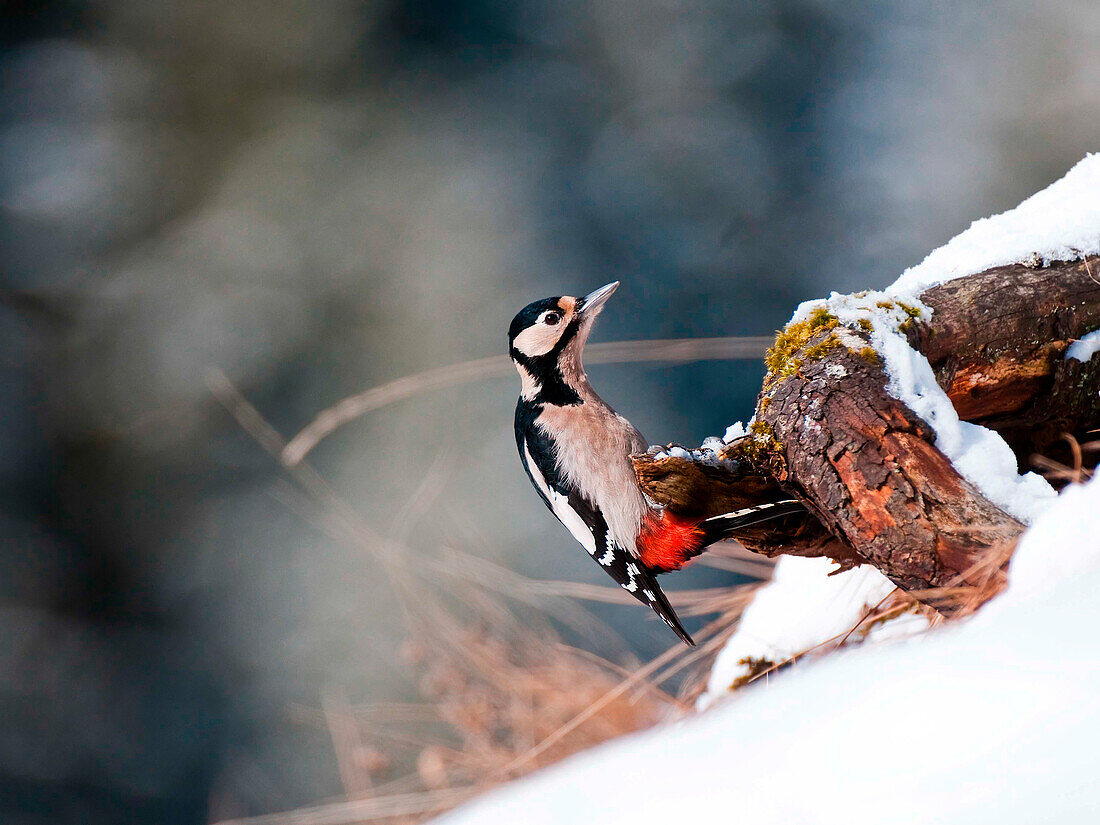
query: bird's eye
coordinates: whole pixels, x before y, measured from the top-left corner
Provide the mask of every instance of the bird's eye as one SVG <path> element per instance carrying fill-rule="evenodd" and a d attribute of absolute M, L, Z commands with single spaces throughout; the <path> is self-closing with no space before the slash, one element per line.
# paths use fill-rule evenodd
<path fill-rule="evenodd" d="M 561 316 L 559 313 L 551 311 L 544 316 L 544 323 L 551 326 L 556 325 L 560 322 Z"/>

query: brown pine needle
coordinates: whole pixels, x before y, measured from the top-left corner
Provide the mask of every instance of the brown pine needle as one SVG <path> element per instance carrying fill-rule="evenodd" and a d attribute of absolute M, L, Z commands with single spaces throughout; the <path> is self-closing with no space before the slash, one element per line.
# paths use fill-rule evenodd
<path fill-rule="evenodd" d="M 495 775 L 499 777 L 505 777 L 539 755 L 590 719 L 612 701 L 639 684 L 643 680 L 648 679 L 659 670 L 691 650 L 681 643 L 677 643 L 639 669 L 552 733 L 537 745 L 502 767 Z M 693 635 L 698 642 L 704 642 L 727 627 L 731 621 L 724 617 L 708 625 Z M 665 678 L 672 674 L 666 674 Z"/>

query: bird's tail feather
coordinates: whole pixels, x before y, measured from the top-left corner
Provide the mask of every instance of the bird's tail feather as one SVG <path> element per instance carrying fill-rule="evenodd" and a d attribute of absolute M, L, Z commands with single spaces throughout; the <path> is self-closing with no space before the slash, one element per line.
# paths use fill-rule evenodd
<path fill-rule="evenodd" d="M 795 499 L 786 499 L 750 507 L 706 519 L 698 525 L 705 535 L 705 544 L 716 542 L 728 537 L 734 531 L 766 521 L 794 513 L 805 512 L 806 508 L 801 502 Z"/>
<path fill-rule="evenodd" d="M 691 647 L 695 647 L 696 643 L 684 628 L 666 596 L 654 579 L 651 585 L 655 598 L 649 602 L 650 606 L 654 611 L 677 636 L 686 644 Z"/>

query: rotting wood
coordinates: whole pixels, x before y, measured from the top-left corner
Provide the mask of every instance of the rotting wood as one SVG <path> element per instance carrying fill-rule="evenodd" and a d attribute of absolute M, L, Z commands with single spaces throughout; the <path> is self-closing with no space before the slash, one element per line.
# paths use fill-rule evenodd
<path fill-rule="evenodd" d="M 713 467 L 685 458 L 667 455 L 658 458 L 645 454 L 632 456 L 636 473 L 648 497 L 657 504 L 687 518 L 704 518 L 756 505 L 776 498 L 782 491 L 780 484 L 772 477 L 759 470 L 748 460 L 737 461 L 726 467 Z M 776 520 L 745 528 L 737 533 L 738 542 L 753 552 L 769 557 L 788 555 L 832 558 L 848 568 L 862 561 L 846 543 L 829 532 L 818 519 L 797 515 L 790 515 Z"/>
<path fill-rule="evenodd" d="M 791 516 L 737 536 L 748 549 L 770 556 L 781 554 L 828 556 L 846 565 L 869 562 L 906 591 L 923 591 L 961 582 L 983 559 L 1015 541 L 1024 526 L 985 498 L 935 446 L 935 434 L 922 419 L 886 391 L 887 377 L 880 361 L 852 344 L 854 335 L 869 344 L 868 332 L 858 327 L 849 328 L 845 346 L 833 345 L 832 328 L 813 332 L 799 346 L 797 368 L 767 379 L 756 408 L 756 438 L 736 441 L 726 447 L 727 469 L 702 466 L 685 458 L 635 456 L 635 467 L 643 487 L 653 500 L 686 515 L 709 515 L 756 503 L 782 488 L 801 497 L 813 515 Z M 1020 264 L 1000 267 L 933 287 L 919 296 L 933 311 L 931 318 L 904 324 L 910 344 L 928 358 L 936 377 L 962 418 L 1002 432 L 1026 470 L 1030 454 L 1058 440 L 1063 432 L 1080 433 L 1100 426 L 1100 355 L 1085 363 L 1064 357 L 1072 341 L 1100 327 L 1100 258 L 1033 267 Z"/>

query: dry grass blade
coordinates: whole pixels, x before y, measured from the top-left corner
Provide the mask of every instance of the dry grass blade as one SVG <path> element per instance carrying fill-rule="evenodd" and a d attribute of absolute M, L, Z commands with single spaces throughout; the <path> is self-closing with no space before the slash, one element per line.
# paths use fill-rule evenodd
<path fill-rule="evenodd" d="M 1040 454 L 1036 454 L 1031 457 L 1032 464 L 1049 482 L 1060 482 L 1071 483 L 1079 481 L 1082 475 L 1091 477 L 1091 471 L 1070 467 Z"/>
<path fill-rule="evenodd" d="M 657 684 L 669 678 L 688 664 L 717 651 L 726 638 L 716 639 L 730 633 L 739 616 L 724 616 L 712 622 L 693 635 L 699 647 L 692 649 L 678 643 L 640 668 L 532 748 L 501 768 L 496 775 L 502 778 L 512 775 L 526 764 L 560 741 L 575 729 L 584 724 L 609 704 L 645 680 Z"/>
<path fill-rule="evenodd" d="M 1007 583 L 1007 565 L 1015 550 L 1015 542 L 989 549 L 981 560 L 948 582 L 943 587 L 909 592 L 910 596 L 923 602 L 950 616 L 952 620 L 963 618 L 972 614 L 1003 590 Z"/>
<path fill-rule="evenodd" d="M 351 719 L 350 708 L 346 692 L 338 688 L 330 688 L 322 698 L 322 707 L 325 720 L 331 737 L 341 779 L 346 795 L 349 799 L 362 798 L 370 793 L 372 784 L 369 772 L 355 770 L 355 755 L 363 746 L 360 727 Z"/>
<path fill-rule="evenodd" d="M 736 541 L 725 541 L 711 546 L 706 554 L 699 557 L 695 563 L 765 581 L 771 578 L 777 560 L 750 551 Z"/>
<path fill-rule="evenodd" d="M 528 580 L 524 587 L 527 592 L 540 595 L 565 597 L 611 604 L 639 605 L 634 596 L 617 587 L 605 586 L 579 582 L 548 580 Z M 716 587 L 692 590 L 666 591 L 672 605 L 686 615 L 699 615 L 723 612 L 731 598 L 746 602 L 751 600 L 751 592 L 743 592 L 740 587 Z M 756 587 L 749 585 L 753 592 Z"/>
<path fill-rule="evenodd" d="M 1062 483 L 1079 483 L 1091 479 L 1095 471 L 1095 453 L 1100 452 L 1100 441 L 1090 441 L 1082 444 L 1072 434 L 1062 433 L 1062 439 L 1068 447 L 1072 466 L 1066 464 L 1041 454 L 1035 454 L 1031 456 L 1032 465 L 1049 481 L 1057 487 Z M 1087 463 L 1085 459 L 1086 455 L 1090 456 Z"/>
<path fill-rule="evenodd" d="M 362 798 L 238 821 L 256 825 L 332 825 L 355 822 L 385 822 L 389 825 L 412 825 L 467 800 L 502 781 L 526 773 L 617 736 L 648 727 L 689 707 L 658 685 L 721 647 L 757 585 L 672 593 L 673 602 L 689 613 L 722 613 L 695 636 L 701 646 L 694 651 L 677 644 L 651 662 L 631 670 L 561 643 L 547 620 L 544 601 L 572 597 L 634 604 L 632 597 L 616 588 L 565 582 L 535 582 L 477 556 L 450 549 L 409 569 L 407 548 L 401 547 L 403 517 L 396 519 L 389 538 L 378 533 L 303 460 L 284 469 L 306 495 L 295 504 L 300 513 L 333 536 L 365 549 L 393 581 L 411 629 L 410 662 L 417 673 L 424 703 L 356 709 L 336 687 L 325 696 L 320 709 L 290 708 L 294 719 L 329 730 L 347 795 Z M 222 373 L 210 373 L 211 391 L 264 449 L 279 460 L 289 445 Z M 406 509 L 410 516 L 436 497 L 446 463 L 440 456 Z M 672 342 L 647 342 L 662 345 L 668 359 L 698 357 L 700 350 Z M 612 348 L 603 353 L 608 359 L 641 358 L 638 350 Z M 542 610 L 513 613 L 508 600 L 539 604 Z M 766 574 L 770 564 L 757 565 Z"/>
<path fill-rule="evenodd" d="M 740 616 L 752 601 L 761 586 L 758 582 L 731 587 L 719 587 L 688 591 L 677 591 L 678 598 L 673 600 L 673 604 L 679 608 L 682 615 L 695 616 L 718 614 L 731 621 Z"/>
<path fill-rule="evenodd" d="M 243 430 L 254 438 L 263 449 L 277 459 L 285 448 L 285 442 L 282 436 L 236 388 L 222 370 L 216 369 L 209 369 L 206 376 L 206 385 L 213 395 L 234 417 Z"/>
<path fill-rule="evenodd" d="M 287 472 L 310 497 L 317 510 L 322 526 L 333 535 L 354 543 L 378 561 L 401 593 L 406 604 L 415 603 L 420 593 L 405 564 L 406 556 L 394 542 L 385 540 L 359 516 L 355 509 L 336 494 L 323 477 L 303 461 L 292 467 L 286 467 Z M 215 398 L 222 403 L 246 433 L 250 435 L 270 454 L 278 461 L 286 444 L 282 436 L 240 392 L 222 371 L 214 369 L 208 372 L 207 384 Z"/>
<path fill-rule="evenodd" d="M 1083 454 L 1081 446 L 1075 437 L 1071 434 L 1063 432 L 1062 439 L 1067 442 L 1070 448 L 1073 459 L 1074 483 L 1081 483 L 1082 479 L 1091 477 L 1091 473 L 1083 468 Z"/>
<path fill-rule="evenodd" d="M 867 608 L 853 626 L 847 630 L 826 639 L 781 661 L 773 663 L 740 682 L 737 687 L 742 688 L 759 680 L 805 657 L 830 645 L 835 649 L 843 647 L 851 636 L 863 627 L 869 629 L 871 625 L 888 621 L 907 612 L 920 611 L 923 607 L 910 594 L 895 588 L 875 605 Z"/>
<path fill-rule="evenodd" d="M 459 788 L 453 789 L 394 795 L 326 804 L 280 813 L 242 819 L 224 820 L 218 825 L 350 825 L 404 816 L 436 813 L 453 807 L 472 798 L 481 791 L 476 788 Z"/>
<path fill-rule="evenodd" d="M 513 374 L 514 369 L 509 358 L 501 355 L 431 369 L 396 379 L 347 398 L 318 414 L 315 419 L 290 440 L 281 453 L 281 460 L 288 468 L 296 465 L 323 439 L 339 427 L 367 413 L 427 391 Z M 584 358 L 588 364 L 657 361 L 681 363 L 706 360 L 750 359 L 761 358 L 772 341 L 771 337 L 721 337 L 615 342 L 588 345 Z"/>

